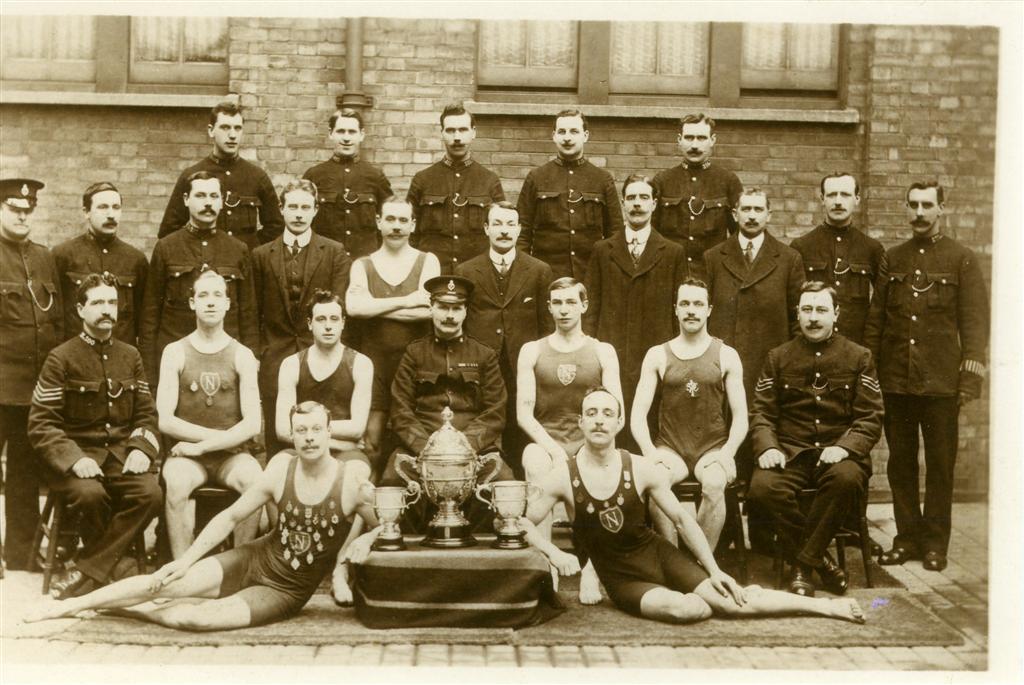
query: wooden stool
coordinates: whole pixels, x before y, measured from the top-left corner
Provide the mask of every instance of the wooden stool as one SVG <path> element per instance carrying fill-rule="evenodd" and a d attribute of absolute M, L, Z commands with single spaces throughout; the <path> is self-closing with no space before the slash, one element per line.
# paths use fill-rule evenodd
<path fill-rule="evenodd" d="M 741 480 L 736 480 L 725 487 L 724 493 L 726 508 L 726 517 L 720 542 L 725 542 L 727 546 L 732 545 L 736 551 L 739 580 L 741 584 L 746 585 L 748 581 L 748 572 L 746 558 L 746 546 L 742 518 L 741 505 L 745 498 L 747 483 Z M 702 485 L 696 480 L 686 480 L 672 486 L 672 491 L 679 502 L 690 502 L 694 504 L 695 509 L 699 509 L 702 497 Z"/>
<path fill-rule="evenodd" d="M 846 572 L 846 558 L 845 553 L 847 541 L 859 538 L 865 577 L 866 588 L 873 588 L 871 569 L 871 543 L 866 515 L 867 497 L 865 492 L 864 497 L 858 497 L 855 506 L 860 513 L 858 521 L 858 531 L 853 531 L 846 528 L 840 528 L 833 538 L 836 546 L 837 564 Z M 781 589 L 784 584 L 786 561 L 779 552 L 778 541 L 778 533 L 776 529 L 774 536 L 776 554 L 772 564 L 775 572 L 776 588 Z M 805 514 L 818 491 L 817 488 L 807 488 L 800 490 L 797 496 L 798 505 Z"/>
<path fill-rule="evenodd" d="M 191 497 L 195 502 L 195 523 L 193 537 L 197 536 L 208 523 L 219 513 L 233 504 L 240 497 L 239 493 L 231 489 L 218 486 L 201 486 L 192 493 Z M 232 533 L 227 539 L 211 551 L 207 555 L 231 549 L 234 545 L 234 534 Z"/>
<path fill-rule="evenodd" d="M 50 490 L 34 534 L 29 562 L 30 570 L 42 569 L 43 575 L 42 594 L 48 594 L 54 569 L 65 567 L 63 562 L 58 561 L 56 553 L 60 536 L 68 510 L 66 499 L 62 493 Z M 144 535 L 145 527 L 139 529 L 132 543 L 135 560 L 140 573 L 146 573 L 146 552 Z M 42 553 L 42 542 L 45 535 L 47 546 L 45 558 Z"/>

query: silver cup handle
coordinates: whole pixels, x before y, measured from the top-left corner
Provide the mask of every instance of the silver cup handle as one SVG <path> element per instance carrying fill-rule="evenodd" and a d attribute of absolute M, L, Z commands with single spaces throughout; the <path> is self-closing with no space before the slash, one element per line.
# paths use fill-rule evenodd
<path fill-rule="evenodd" d="M 411 466 L 413 475 L 415 474 L 416 458 L 406 454 L 400 453 L 396 455 L 395 468 L 397 475 L 403 479 L 408 487 L 415 483 L 418 490 L 419 484 L 418 479 L 409 477 L 403 470 L 403 466 L 406 462 Z"/>
<path fill-rule="evenodd" d="M 491 461 L 493 465 L 493 467 L 487 477 L 480 481 L 481 485 L 485 485 L 489 483 L 497 477 L 501 469 L 501 459 L 498 452 L 492 452 L 478 456 L 478 474 L 480 469 L 486 462 Z"/>
<path fill-rule="evenodd" d="M 414 481 L 407 481 L 406 494 L 414 495 L 412 500 L 406 500 L 404 506 L 407 508 L 419 500 L 422 494 L 422 489 L 419 483 L 413 480 Z M 396 471 L 398 470 L 396 462 Z"/>
<path fill-rule="evenodd" d="M 490 493 L 491 497 L 493 497 L 493 485 L 489 483 L 485 483 L 475 487 L 475 495 L 477 499 L 486 504 L 488 508 L 493 509 L 493 503 L 490 499 L 486 499 L 482 496 L 482 492 L 486 491 Z"/>

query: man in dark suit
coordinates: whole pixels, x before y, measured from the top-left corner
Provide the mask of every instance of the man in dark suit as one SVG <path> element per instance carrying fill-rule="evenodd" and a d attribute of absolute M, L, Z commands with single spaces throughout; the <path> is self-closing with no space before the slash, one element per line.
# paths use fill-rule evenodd
<path fill-rule="evenodd" d="M 257 248 L 253 254 L 253 269 L 260 319 L 260 388 L 265 419 L 266 452 L 271 455 L 285 446 L 276 439 L 275 424 L 275 403 L 279 367 L 283 359 L 310 346 L 313 341 L 306 317 L 317 289 L 341 294 L 347 289 L 350 261 L 342 244 L 313 232 L 311 228 L 318 206 L 317 187 L 310 181 L 303 179 L 288 183 L 281 191 L 280 203 L 285 222 L 285 232 L 270 242 Z"/>
<path fill-rule="evenodd" d="M 458 266 L 455 273 L 473 282 L 474 286 L 468 305 L 465 332 L 498 351 L 501 371 L 509 396 L 506 416 L 515 416 L 516 367 L 520 349 L 526 342 L 537 339 L 552 331 L 552 320 L 547 311 L 547 287 L 553 280 L 551 266 L 515 249 L 521 228 L 517 209 L 511 203 L 503 201 L 490 206 L 484 229 L 490 244 L 489 250 Z M 522 441 L 516 421 L 507 421 L 502 443 L 514 469 L 519 470 Z"/>
<path fill-rule="evenodd" d="M 627 417 L 637 385 L 644 356 L 649 348 L 673 338 L 678 327 L 674 312 L 675 296 L 679 285 L 687 276 L 686 252 L 682 247 L 666 239 L 651 226 L 651 219 L 658 199 L 650 178 L 636 174 L 628 176 L 622 187 L 623 205 L 626 209 L 626 228 L 596 243 L 588 268 L 589 309 L 584 320 L 587 332 L 603 342 L 612 343 L 618 354 Z M 636 451 L 631 435 L 627 447 Z"/>

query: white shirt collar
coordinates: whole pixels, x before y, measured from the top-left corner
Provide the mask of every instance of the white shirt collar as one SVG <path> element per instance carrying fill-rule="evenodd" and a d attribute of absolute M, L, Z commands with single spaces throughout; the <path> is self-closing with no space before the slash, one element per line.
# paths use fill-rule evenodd
<path fill-rule="evenodd" d="M 755 257 L 758 253 L 764 241 L 765 234 L 763 231 L 753 239 L 749 239 L 740 232 L 738 234 L 741 252 L 745 252 L 747 243 L 752 243 L 753 247 L 753 253 Z"/>
<path fill-rule="evenodd" d="M 501 264 L 503 260 L 506 265 L 510 267 L 516 258 L 516 248 L 514 247 L 503 255 L 495 252 L 493 248 L 489 248 L 489 255 L 492 262 L 496 267 Z"/>
<path fill-rule="evenodd" d="M 651 226 L 649 225 L 644 228 L 637 231 L 627 226 L 625 229 L 625 238 L 627 245 L 631 245 L 634 240 L 640 243 L 642 248 L 649 239 L 651 231 Z"/>
<path fill-rule="evenodd" d="M 301 234 L 297 235 L 294 234 L 286 228 L 282 235 L 284 243 L 288 248 L 295 244 L 304 249 L 310 243 L 312 235 L 312 229 L 308 230 Z"/>

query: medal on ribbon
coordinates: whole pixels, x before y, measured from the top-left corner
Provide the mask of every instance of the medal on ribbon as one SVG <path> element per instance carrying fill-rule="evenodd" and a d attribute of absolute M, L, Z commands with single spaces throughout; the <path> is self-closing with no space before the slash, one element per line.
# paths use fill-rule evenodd
<path fill-rule="evenodd" d="M 202 390 L 206 396 L 205 404 L 209 407 L 213 405 L 213 396 L 219 391 L 221 384 L 221 379 L 219 373 L 215 372 L 203 372 L 200 377 L 199 382 Z"/>

